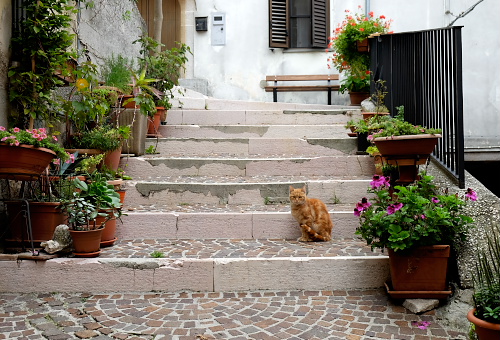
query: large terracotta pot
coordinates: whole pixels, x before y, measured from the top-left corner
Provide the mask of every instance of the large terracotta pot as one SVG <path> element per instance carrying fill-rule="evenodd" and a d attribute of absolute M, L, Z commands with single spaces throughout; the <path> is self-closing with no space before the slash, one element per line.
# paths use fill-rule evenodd
<path fill-rule="evenodd" d="M 446 291 L 448 288 L 447 282 L 448 260 L 450 253 L 450 245 L 436 245 L 434 246 L 417 247 L 408 251 L 394 251 L 389 248 L 389 258 L 392 286 L 395 291 Z"/>
<path fill-rule="evenodd" d="M 116 236 L 116 222 L 117 224 L 116 218 L 113 217 L 104 224 L 104 227 L 101 235 L 100 246 L 103 247 L 112 246 L 117 239 Z M 103 216 L 98 216 L 96 220 L 98 224 L 102 224 L 107 217 Z"/>
<path fill-rule="evenodd" d="M 100 252 L 100 248 L 101 236 L 103 228 L 93 230 L 83 231 L 69 230 L 72 237 L 74 250 L 73 254 L 77 257 L 95 257 L 99 256 Z"/>
<path fill-rule="evenodd" d="M 137 106 L 135 100 L 133 100 L 134 96 L 132 95 L 121 95 L 119 98 L 119 102 L 121 103 L 122 107 L 127 108 L 139 108 L 138 104 Z"/>
<path fill-rule="evenodd" d="M 485 321 L 476 317 L 475 314 L 475 309 L 473 309 L 468 312 L 467 319 L 475 325 L 475 331 L 477 335 L 479 340 L 496 340 L 500 339 L 500 324 L 493 323 Z"/>
<path fill-rule="evenodd" d="M 49 165 L 52 159 L 56 157 L 56 153 L 50 149 L 42 148 L 36 148 L 31 145 L 24 145 L 14 146 L 4 143 L 0 143 L 0 178 L 8 177 L 23 180 L 28 180 L 33 176 L 37 176 L 44 172 Z"/>
<path fill-rule="evenodd" d="M 153 137 L 160 136 L 158 132 L 161 121 L 162 110 L 164 113 L 165 109 L 166 108 L 160 107 L 156 107 L 157 110 L 153 117 L 148 117 L 148 127 L 147 136 L 149 137 Z"/>
<path fill-rule="evenodd" d="M 113 151 L 108 151 L 103 161 L 103 164 L 109 169 L 115 171 L 118 169 L 121 157 L 121 153 L 122 149 L 120 146 L 120 148 Z"/>
<path fill-rule="evenodd" d="M 366 99 L 370 97 L 370 93 L 368 92 L 349 92 L 349 94 L 351 105 L 356 106 L 362 105 L 361 104 L 361 102 Z"/>
<path fill-rule="evenodd" d="M 61 224 L 65 224 L 65 216 L 60 208 L 60 202 L 29 202 L 29 207 L 32 232 L 32 239 L 35 244 L 38 244 L 43 241 L 51 240 L 56 227 Z M 26 208 L 21 201 L 7 201 L 7 210 L 9 217 L 9 224 L 12 235 L 13 241 L 19 242 L 23 240 L 25 241 L 31 241 L 27 232 L 27 222 L 23 212 Z"/>

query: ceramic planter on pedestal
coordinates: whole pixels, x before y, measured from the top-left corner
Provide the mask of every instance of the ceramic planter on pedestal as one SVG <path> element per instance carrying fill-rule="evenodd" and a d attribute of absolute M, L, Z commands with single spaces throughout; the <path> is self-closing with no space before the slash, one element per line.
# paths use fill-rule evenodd
<path fill-rule="evenodd" d="M 475 325 L 475 332 L 477 335 L 479 340 L 496 340 L 500 339 L 500 324 L 488 322 L 478 318 L 475 315 L 475 309 L 473 309 L 468 312 L 467 319 Z"/>
<path fill-rule="evenodd" d="M 17 146 L 4 143 L 0 143 L 0 177 L 8 177 L 23 180 L 29 180 L 31 176 L 39 176 L 49 166 L 52 159 L 56 157 L 55 152 L 49 149 L 43 148 L 37 148 L 30 145 L 22 145 Z"/>
<path fill-rule="evenodd" d="M 132 126 L 130 138 L 124 141 L 122 148 L 122 153 L 134 154 L 137 156 L 144 155 L 145 151 L 145 145 L 147 130 L 148 118 L 140 113 L 139 110 L 131 109 L 126 109 L 122 112 L 121 112 L 118 118 L 118 122 L 120 126 Z"/>
<path fill-rule="evenodd" d="M 380 153 L 385 159 L 387 164 L 399 167 L 399 178 L 398 182 L 405 183 L 411 183 L 416 179 L 418 172 L 418 165 L 422 165 L 426 163 L 430 155 L 433 151 L 441 135 L 425 134 L 419 135 L 410 135 L 383 137 L 376 137 L 373 141 Z"/>
<path fill-rule="evenodd" d="M 391 286 L 389 292 L 390 295 L 396 298 L 445 298 L 451 294 L 447 282 L 448 264 L 448 260 L 450 256 L 450 245 L 435 245 L 418 247 L 405 251 L 397 251 L 389 250 L 389 258 L 391 278 Z"/>

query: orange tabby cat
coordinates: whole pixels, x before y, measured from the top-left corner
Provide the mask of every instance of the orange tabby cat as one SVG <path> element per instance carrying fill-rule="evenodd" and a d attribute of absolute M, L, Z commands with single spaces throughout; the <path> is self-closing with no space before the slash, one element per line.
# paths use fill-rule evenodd
<path fill-rule="evenodd" d="M 297 240 L 307 242 L 316 241 L 327 241 L 331 240 L 331 234 L 333 226 L 327 207 L 321 200 L 313 198 L 308 198 L 306 195 L 306 187 L 296 189 L 292 186 L 290 186 L 290 199 L 292 216 L 297 220 L 302 230 L 302 236 Z"/>

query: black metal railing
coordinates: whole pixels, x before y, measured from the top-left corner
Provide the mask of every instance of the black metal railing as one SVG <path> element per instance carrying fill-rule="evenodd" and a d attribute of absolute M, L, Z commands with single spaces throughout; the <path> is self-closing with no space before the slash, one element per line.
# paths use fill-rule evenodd
<path fill-rule="evenodd" d="M 463 111 L 462 72 L 462 54 L 461 27 L 450 27 L 438 29 L 383 35 L 370 39 L 371 70 L 373 80 L 383 79 L 388 89 L 385 104 L 393 115 L 397 113 L 396 107 L 403 105 L 405 109 L 405 120 L 417 124 L 432 128 L 442 128 L 442 136 L 433 154 L 433 159 L 437 161 L 442 167 L 446 171 L 455 178 L 462 189 L 465 185 Z"/>

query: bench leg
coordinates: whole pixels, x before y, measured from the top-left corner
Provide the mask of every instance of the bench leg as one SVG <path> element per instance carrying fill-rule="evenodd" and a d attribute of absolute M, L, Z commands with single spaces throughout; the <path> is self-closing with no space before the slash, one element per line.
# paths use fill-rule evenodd
<path fill-rule="evenodd" d="M 332 91 L 329 87 L 328 92 L 328 105 L 331 105 L 331 99 Z"/>
<path fill-rule="evenodd" d="M 273 89 L 273 102 L 277 102 L 277 89 L 275 89 L 277 88 Z"/>

